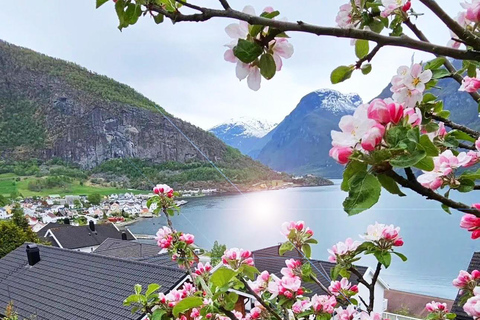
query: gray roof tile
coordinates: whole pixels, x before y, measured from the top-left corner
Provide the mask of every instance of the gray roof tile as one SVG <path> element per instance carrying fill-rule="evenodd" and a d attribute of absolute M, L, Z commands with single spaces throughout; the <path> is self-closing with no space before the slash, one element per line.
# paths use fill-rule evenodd
<path fill-rule="evenodd" d="M 451 311 L 457 315 L 456 319 L 459 320 L 472 320 L 473 318 L 469 316 L 463 311 L 463 307 L 459 305 L 460 296 L 458 293 L 457 295 Z M 466 271 L 470 273 L 474 270 L 480 270 L 480 252 L 475 252 L 473 255 L 469 265 Z"/>
<path fill-rule="evenodd" d="M 122 301 L 129 295 L 133 293 L 133 287 L 137 282 L 146 287 L 149 283 L 158 283 L 162 285 L 162 292 L 167 292 L 171 289 L 185 277 L 185 272 L 175 268 L 116 258 L 39 245 L 41 261 L 33 266 L 28 265 L 24 244 L 0 260 L 0 305 L 3 309 L 11 299 L 20 316 L 25 317 L 36 314 L 38 320 L 63 320 L 80 319 L 96 320 L 139 319 L 140 313 L 131 315 L 129 308 L 122 305 Z"/>

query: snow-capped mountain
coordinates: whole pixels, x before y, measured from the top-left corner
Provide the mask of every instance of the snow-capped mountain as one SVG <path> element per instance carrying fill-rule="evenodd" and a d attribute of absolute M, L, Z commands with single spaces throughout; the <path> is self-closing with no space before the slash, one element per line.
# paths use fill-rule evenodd
<path fill-rule="evenodd" d="M 358 106 L 362 104 L 362 100 L 358 94 L 343 94 L 335 90 L 327 89 L 321 89 L 304 96 L 294 110 L 268 135 L 269 139 L 256 158 L 263 163 L 276 170 L 285 171 L 298 174 L 312 173 L 327 177 L 340 177 L 343 168 L 337 164 L 329 157 L 328 153 L 331 146 L 330 130 L 338 130 L 338 124 L 341 117 L 348 114 L 352 114 Z"/>
<path fill-rule="evenodd" d="M 209 131 L 211 132 L 220 139 L 227 144 L 238 149 L 245 154 L 249 154 L 253 147 L 256 146 L 258 141 L 269 133 L 276 125 L 264 120 L 255 119 L 248 117 L 242 117 L 237 119 L 231 119 L 226 122 L 213 127 Z"/>

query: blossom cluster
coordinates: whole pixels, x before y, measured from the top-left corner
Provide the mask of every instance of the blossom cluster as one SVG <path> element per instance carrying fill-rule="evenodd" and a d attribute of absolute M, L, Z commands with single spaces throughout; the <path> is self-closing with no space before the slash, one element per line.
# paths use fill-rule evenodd
<path fill-rule="evenodd" d="M 250 33 L 252 29 L 251 25 L 244 21 L 239 21 L 241 22 L 228 25 L 225 30 L 227 34 L 232 39 L 231 43 L 224 45 L 228 48 L 224 54 L 224 59 L 229 62 L 236 63 L 236 75 L 239 80 L 247 79 L 247 83 L 250 89 L 256 91 L 260 89 L 261 79 L 261 74 L 258 59 L 250 63 L 243 63 L 234 53 L 234 49 L 240 39 L 261 41 L 262 37 L 266 35 L 264 32 L 260 32 L 256 35 L 252 36 Z M 280 71 L 283 65 L 282 58 L 287 59 L 291 57 L 294 51 L 293 47 L 285 37 L 276 37 L 267 44 L 266 52 L 271 52 L 274 60 L 276 71 Z M 244 13 L 252 15 L 256 15 L 254 8 L 251 6 L 246 6 L 243 10 Z M 267 7 L 262 11 L 265 13 L 270 13 L 275 10 L 271 7 Z M 268 28 L 266 30 L 268 33 Z"/>
<path fill-rule="evenodd" d="M 423 71 L 423 67 L 419 64 L 413 64 L 412 67 L 403 66 L 398 69 L 397 75 L 392 78 L 392 85 L 391 89 L 393 93 L 392 98 L 382 99 L 375 99 L 368 104 L 361 104 L 355 111 L 353 115 L 347 115 L 342 117 L 339 123 L 340 131 L 332 130 L 331 134 L 332 140 L 332 147 L 328 154 L 341 164 L 346 164 L 355 150 L 362 152 L 372 152 L 381 145 L 385 134 L 389 128 L 398 124 L 403 120 L 412 127 L 420 126 L 422 119 L 422 115 L 420 109 L 415 105 L 422 100 L 424 91 L 427 83 L 431 80 L 432 74 L 431 70 L 427 70 Z M 444 134 L 444 131 L 439 130 L 437 134 Z"/>
<path fill-rule="evenodd" d="M 305 242 L 312 238 L 314 233 L 310 228 L 306 227 L 304 221 L 291 221 L 289 222 L 284 222 L 281 227 L 281 231 L 284 236 L 297 247 L 301 247 Z"/>
<path fill-rule="evenodd" d="M 328 249 L 329 256 L 327 260 L 333 263 L 337 263 L 339 259 L 340 260 L 345 261 L 351 260 L 356 254 L 357 249 L 361 243 L 360 241 L 354 241 L 350 238 L 347 238 L 345 242 L 338 242 L 337 244 L 333 245 L 331 249 Z"/>
<path fill-rule="evenodd" d="M 459 12 L 455 19 L 459 25 L 464 28 L 472 30 L 475 25 L 480 22 L 480 0 L 472 0 L 472 3 L 466 2 L 462 2 L 461 5 L 465 11 Z M 448 42 L 448 46 L 458 49 L 461 46 L 462 42 L 454 40 L 460 38 L 451 30 L 451 37 L 452 39 Z"/>
<path fill-rule="evenodd" d="M 224 265 L 229 267 L 235 270 L 239 268 L 243 265 L 246 265 L 253 266 L 254 264 L 251 251 L 246 250 L 237 248 L 230 248 L 232 249 L 227 249 L 222 257 L 222 261 Z"/>
<path fill-rule="evenodd" d="M 385 249 L 390 249 L 394 246 L 396 247 L 403 246 L 404 243 L 402 238 L 400 236 L 400 228 L 392 225 L 380 224 L 377 222 L 373 225 L 369 225 L 367 228 L 367 232 L 365 235 L 361 236 L 364 240 L 374 242 L 372 243 L 378 244 L 380 248 Z"/>
<path fill-rule="evenodd" d="M 418 176 L 417 180 L 421 185 L 430 189 L 435 190 L 446 185 L 452 186 L 454 187 L 460 184 L 456 179 L 454 174 L 456 169 L 462 167 L 466 168 L 474 165 L 480 161 L 480 138 L 475 144 L 478 151 L 461 152 L 456 155 L 450 150 L 446 150 L 438 156 L 433 158 L 434 164 L 434 169 L 431 171 L 424 171 L 422 175 Z"/>
<path fill-rule="evenodd" d="M 341 298 L 349 298 L 357 294 L 358 294 L 358 289 L 357 285 L 353 285 L 349 282 L 347 278 L 343 278 L 339 281 L 332 281 L 329 287 L 328 288 L 331 293 L 335 296 Z"/>
<path fill-rule="evenodd" d="M 465 214 L 462 218 L 460 223 L 460 227 L 467 230 L 472 233 L 471 236 L 472 239 L 476 239 L 480 238 L 480 218 L 479 218 L 472 214 Z M 477 203 L 472 205 L 472 207 L 478 210 L 480 210 L 480 204 L 478 203 Z"/>
<path fill-rule="evenodd" d="M 153 193 L 159 195 L 167 196 L 168 198 L 172 198 L 174 193 L 174 191 L 172 188 L 165 184 L 157 184 L 153 189 Z"/>
<path fill-rule="evenodd" d="M 301 267 L 301 262 L 293 259 L 285 261 L 287 267 L 281 269 L 282 278 L 275 277 L 268 285 L 268 291 L 275 297 L 279 295 L 284 296 L 289 299 L 293 298 L 304 293 L 304 290 L 301 286 L 301 279 L 299 275 L 302 272 L 299 270 Z"/>

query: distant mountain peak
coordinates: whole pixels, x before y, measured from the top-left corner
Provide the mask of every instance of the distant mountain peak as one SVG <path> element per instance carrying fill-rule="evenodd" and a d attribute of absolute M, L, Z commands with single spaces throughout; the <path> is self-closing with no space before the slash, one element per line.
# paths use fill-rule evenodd
<path fill-rule="evenodd" d="M 222 130 L 224 134 L 228 133 L 235 136 L 253 137 L 260 138 L 264 137 L 268 133 L 278 124 L 274 124 L 266 120 L 261 119 L 257 119 L 249 117 L 244 116 L 236 119 L 233 118 L 221 124 L 215 126 L 208 131 L 210 131 L 215 133 Z"/>
<path fill-rule="evenodd" d="M 354 93 L 343 94 L 338 91 L 331 89 L 320 89 L 313 92 L 315 94 L 320 98 L 320 107 L 325 110 L 328 110 L 336 114 L 341 113 L 353 113 L 358 106 L 363 103 L 362 99 L 358 94 Z"/>

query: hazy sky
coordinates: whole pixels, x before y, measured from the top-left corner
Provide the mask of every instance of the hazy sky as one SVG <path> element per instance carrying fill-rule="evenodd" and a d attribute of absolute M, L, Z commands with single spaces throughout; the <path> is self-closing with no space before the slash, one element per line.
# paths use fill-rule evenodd
<path fill-rule="evenodd" d="M 223 60 L 224 44 L 231 42 L 223 29 L 234 21 L 217 19 L 204 23 L 181 23 L 174 25 L 167 21 L 158 26 L 148 17 L 143 18 L 135 25 L 120 32 L 117 28 L 117 21 L 112 2 L 96 10 L 94 0 L 50 0 L 34 1 L 3 1 L 0 13 L 0 38 L 14 44 L 30 48 L 48 55 L 75 62 L 97 73 L 106 75 L 131 86 L 175 115 L 205 129 L 231 118 L 247 116 L 278 122 L 291 112 L 302 97 L 312 91 L 321 88 L 333 88 L 345 93 L 357 92 L 365 101 L 375 97 L 390 80 L 399 65 L 410 64 L 412 52 L 404 49 L 394 48 L 384 48 L 373 60 L 373 71 L 367 76 L 356 74 L 351 80 L 339 85 L 331 85 L 329 79 L 330 72 L 337 66 L 356 62 L 349 40 L 295 33 L 289 33 L 296 52 L 291 59 L 284 61 L 284 68 L 270 81 L 262 80 L 262 88 L 257 92 L 249 90 L 245 81 L 239 82 L 235 75 L 235 65 Z M 333 26 L 338 7 L 348 1 L 324 0 L 300 0 L 250 1 L 230 0 L 231 6 L 240 10 L 247 4 L 253 5 L 258 12 L 268 5 L 272 5 L 291 21 L 303 20 L 310 23 Z M 425 15 L 419 19 L 418 24 L 431 40 L 445 45 L 449 39 L 449 32 L 433 15 Z M 461 8 L 458 0 L 437 0 L 453 17 Z M 416 0 L 412 0 L 413 8 L 418 12 L 426 12 L 425 8 Z M 205 6 L 218 6 L 218 2 L 211 0 L 198 0 Z M 427 54 L 415 54 L 416 61 L 432 58 Z"/>

